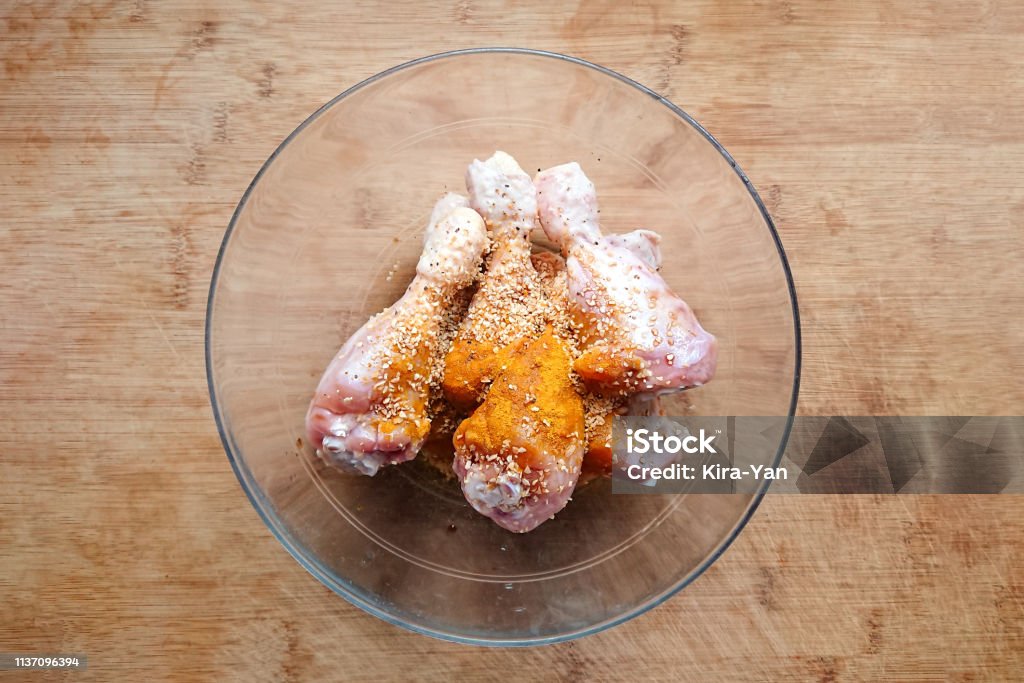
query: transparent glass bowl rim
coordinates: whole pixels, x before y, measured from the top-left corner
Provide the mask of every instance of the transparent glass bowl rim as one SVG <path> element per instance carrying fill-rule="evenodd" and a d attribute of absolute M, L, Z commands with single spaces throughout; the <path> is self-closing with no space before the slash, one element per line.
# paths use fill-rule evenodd
<path fill-rule="evenodd" d="M 757 206 L 776 246 L 786 280 L 792 309 L 795 357 L 793 385 L 787 423 L 771 467 L 779 466 L 789 437 L 799 392 L 802 353 L 799 311 L 793 279 L 785 252 L 773 222 L 760 197 L 746 175 L 725 148 L 689 114 L 649 88 L 615 71 L 582 59 L 554 52 L 514 47 L 483 47 L 448 51 L 419 58 L 389 68 L 350 87 L 317 109 L 286 137 L 263 164 L 244 192 L 231 218 L 219 249 L 211 280 L 205 320 L 205 354 L 208 389 L 215 420 L 223 447 L 242 488 L 259 515 L 277 539 L 301 566 L 332 591 L 363 610 L 389 623 L 418 633 L 453 642 L 490 646 L 529 646 L 565 642 L 608 629 L 638 616 L 659 605 L 689 585 L 723 554 L 751 518 L 769 487 L 770 480 L 763 483 L 730 533 L 696 568 L 660 594 L 615 617 L 585 628 L 551 636 L 514 639 L 482 638 L 447 632 L 404 621 L 366 601 L 347 588 L 345 580 L 337 576 L 293 540 L 253 477 L 222 418 L 213 376 L 211 337 L 213 307 L 223 260 L 232 234 L 254 188 L 277 157 L 306 127 L 337 103 L 365 87 L 400 71 L 426 63 L 465 56 L 485 53 L 535 56 L 557 60 L 588 68 L 618 80 L 653 98 L 700 133 L 726 160 L 741 180 Z"/>

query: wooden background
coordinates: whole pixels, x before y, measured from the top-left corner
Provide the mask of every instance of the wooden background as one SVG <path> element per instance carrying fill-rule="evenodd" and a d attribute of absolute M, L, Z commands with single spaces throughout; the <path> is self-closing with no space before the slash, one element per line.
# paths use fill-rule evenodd
<path fill-rule="evenodd" d="M 1020 414 L 1024 403 L 1024 116 L 1024 4 L 1011 0 L 823 3 L 812 0 L 630 4 L 619 2 L 289 2 L 3 2 L 0 32 L 0 651 L 86 653 L 88 672 L 36 674 L 21 680 L 267 680 L 485 679 L 517 673 L 555 679 L 765 680 L 786 677 L 823 681 L 1020 679 L 1024 672 L 1024 511 L 1021 497 L 863 497 L 769 496 L 737 543 L 696 583 L 658 609 L 613 630 L 572 643 L 527 650 L 496 651 L 444 643 L 399 630 L 360 612 L 309 577 L 272 537 L 244 497 L 222 451 L 208 405 L 203 362 L 203 318 L 209 277 L 225 226 L 246 184 L 279 142 L 314 109 L 349 85 L 410 58 L 458 47 L 512 45 L 565 52 L 609 66 L 660 91 L 694 115 L 728 148 L 764 196 L 792 262 L 805 329 L 804 414 Z"/>

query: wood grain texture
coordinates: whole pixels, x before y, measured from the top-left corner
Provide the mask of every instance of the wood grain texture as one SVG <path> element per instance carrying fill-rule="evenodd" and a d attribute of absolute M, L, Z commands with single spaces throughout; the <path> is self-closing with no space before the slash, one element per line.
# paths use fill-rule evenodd
<path fill-rule="evenodd" d="M 1024 666 L 1024 521 L 1020 497 L 769 497 L 728 554 L 682 594 L 631 623 L 577 642 L 529 650 L 495 651 L 440 642 L 392 628 L 336 598 L 295 563 L 256 517 L 225 460 L 209 410 L 203 366 L 204 297 L 223 230 L 240 195 L 265 158 L 304 117 L 344 88 L 393 64 L 455 47 L 511 45 L 566 52 L 609 66 L 662 92 L 696 117 L 728 148 L 764 196 L 791 259 L 804 323 L 805 359 L 800 411 L 823 414 L 1020 414 L 1024 401 L 1024 184 L 1024 5 L 1018 2 L 663 2 L 627 8 L 616 2 L 283 3 L 279 2 L 5 2 L 0 13 L 0 335 L 0 651 L 88 653 L 88 672 L 35 674 L 31 680 L 488 680 L 495 671 L 539 672 L 552 679 L 771 680 L 1018 680 Z"/>

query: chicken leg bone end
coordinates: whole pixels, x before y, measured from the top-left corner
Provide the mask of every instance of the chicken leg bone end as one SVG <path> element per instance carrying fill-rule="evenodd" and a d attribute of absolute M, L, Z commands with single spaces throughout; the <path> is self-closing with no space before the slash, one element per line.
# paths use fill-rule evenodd
<path fill-rule="evenodd" d="M 465 178 L 470 204 L 484 219 L 494 238 L 499 239 L 516 234 L 527 237 L 536 225 L 537 195 L 531 178 L 511 156 L 500 150 L 485 161 L 474 160 L 467 169 Z"/>

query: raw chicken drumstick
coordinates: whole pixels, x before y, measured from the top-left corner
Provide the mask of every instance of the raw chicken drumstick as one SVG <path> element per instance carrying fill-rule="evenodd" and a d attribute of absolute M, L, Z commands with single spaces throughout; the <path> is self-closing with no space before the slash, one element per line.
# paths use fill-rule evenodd
<path fill-rule="evenodd" d="M 611 476 L 614 464 L 612 437 L 613 420 L 616 415 L 650 416 L 663 414 L 660 399 L 656 393 L 641 393 L 627 397 L 592 397 L 585 402 L 585 419 L 587 430 L 587 447 L 584 457 L 580 484 L 601 476 Z M 660 236 L 656 233 L 645 230 L 636 230 L 630 233 L 608 236 L 605 240 L 614 248 L 628 249 L 652 269 L 657 270 L 661 267 Z"/>
<path fill-rule="evenodd" d="M 491 236 L 491 251 L 487 259 L 486 269 L 445 360 L 443 387 L 446 397 L 461 408 L 471 408 L 481 400 L 489 384 L 524 343 L 539 336 L 544 328 L 539 278 L 530 261 L 531 249 L 530 234 L 536 225 L 536 194 L 531 179 L 510 155 L 497 150 L 487 161 L 474 160 L 466 171 L 466 184 L 471 205 L 484 219 Z"/>
<path fill-rule="evenodd" d="M 306 417 L 307 436 L 324 461 L 346 470 L 373 476 L 380 467 L 414 459 L 427 436 L 430 424 L 426 406 L 442 316 L 455 294 L 475 279 L 488 237 L 480 215 L 468 207 L 465 198 L 449 193 L 436 202 L 424 239 L 424 249 L 417 265 L 416 276 L 400 300 L 369 320 L 344 344 L 323 375 Z"/>
<path fill-rule="evenodd" d="M 588 395 L 584 402 L 586 446 L 579 485 L 596 478 L 612 475 L 613 466 L 612 426 L 615 415 L 649 416 L 662 414 L 660 399 L 655 393 L 643 393 L 625 397 L 620 396 L 608 397 Z M 552 312 L 550 316 L 555 324 L 555 332 L 563 339 L 575 339 L 577 335 L 569 314 L 569 294 L 564 258 L 554 253 L 545 251 L 533 254 L 532 260 L 542 282 L 545 299 Z M 658 234 L 645 230 L 637 230 L 626 234 L 610 236 L 606 240 L 613 246 L 632 250 L 635 255 L 657 271 L 661 264 Z"/>
<path fill-rule="evenodd" d="M 571 304 L 583 333 L 582 353 L 572 366 L 591 391 L 609 396 L 648 392 L 660 393 L 705 384 L 714 375 L 717 359 L 717 340 L 701 327 L 689 306 L 670 289 L 648 259 L 638 255 L 638 251 L 656 248 L 656 234 L 640 230 L 631 237 L 604 237 L 600 232 L 595 188 L 575 161 L 543 171 L 535 177 L 540 221 L 549 239 L 558 244 L 566 260 Z M 652 244 L 644 248 L 642 238 Z"/>
<path fill-rule="evenodd" d="M 525 344 L 494 381 L 484 401 L 469 418 L 462 422 L 454 436 L 455 457 L 453 467 L 467 501 L 478 511 L 506 529 L 515 532 L 526 532 L 534 529 L 564 507 L 570 498 L 580 475 L 584 446 L 583 400 L 575 390 L 570 377 L 571 358 L 563 342 L 548 328 L 542 336 Z"/>

